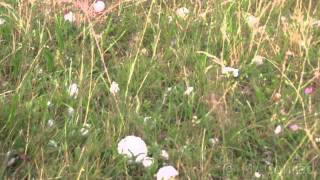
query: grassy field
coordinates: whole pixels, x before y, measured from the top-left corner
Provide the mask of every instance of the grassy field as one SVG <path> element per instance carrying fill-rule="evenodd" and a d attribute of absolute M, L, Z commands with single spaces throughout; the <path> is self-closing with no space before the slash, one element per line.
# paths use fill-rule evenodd
<path fill-rule="evenodd" d="M 171 165 L 179 172 L 178 179 L 320 179 L 320 174 L 320 50 L 320 3 L 316 0 L 207 0 L 106 0 L 106 10 L 100 13 L 92 12 L 91 2 L 36 0 L 5 0 L 0 3 L 0 179 L 155 179 L 154 175 L 163 165 Z M 136 163 L 119 153 L 117 149 L 120 139 L 130 135 L 141 137 L 148 146 L 148 156 L 153 157 L 153 164 L 149 167 Z M 163 149 L 169 154 L 168 159 L 160 156 Z"/>

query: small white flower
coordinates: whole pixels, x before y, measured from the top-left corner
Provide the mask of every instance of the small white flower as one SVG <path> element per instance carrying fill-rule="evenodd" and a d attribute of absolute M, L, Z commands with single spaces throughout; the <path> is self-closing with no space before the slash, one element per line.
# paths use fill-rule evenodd
<path fill-rule="evenodd" d="M 156 175 L 157 179 L 158 180 L 169 180 L 173 178 L 174 178 L 179 175 L 179 172 L 172 166 L 163 166 L 165 167 L 161 167 L 158 171 Z"/>
<path fill-rule="evenodd" d="M 185 19 L 188 15 L 190 11 L 188 11 L 190 10 L 185 7 L 181 7 L 182 8 L 178 8 L 176 11 L 176 15 L 181 18 Z"/>
<path fill-rule="evenodd" d="M 1 18 L 0 19 L 0 25 L 2 25 L 6 22 L 5 19 Z"/>
<path fill-rule="evenodd" d="M 105 3 L 102 1 L 96 1 L 93 6 L 94 10 L 96 13 L 100 13 L 100 12 L 104 11 L 105 7 Z"/>
<path fill-rule="evenodd" d="M 320 137 L 316 137 L 315 140 L 315 142 L 320 143 Z"/>
<path fill-rule="evenodd" d="M 168 87 L 167 90 L 167 92 L 171 92 L 172 91 L 172 87 Z"/>
<path fill-rule="evenodd" d="M 49 145 L 54 147 L 57 148 L 58 146 L 57 142 L 53 140 L 50 140 L 48 144 Z"/>
<path fill-rule="evenodd" d="M 75 17 L 74 13 L 70 11 L 69 13 L 68 11 L 68 13 L 64 15 L 64 19 L 65 21 L 69 21 L 71 23 L 75 21 Z"/>
<path fill-rule="evenodd" d="M 54 124 L 54 120 L 53 119 L 49 119 L 47 123 L 48 127 L 52 127 Z"/>
<path fill-rule="evenodd" d="M 154 159 L 150 157 L 145 157 L 142 161 L 142 165 L 146 168 L 150 167 L 154 162 Z"/>
<path fill-rule="evenodd" d="M 186 92 L 185 90 L 184 95 L 190 95 L 193 91 L 194 88 L 192 87 L 187 87 Z"/>
<path fill-rule="evenodd" d="M 118 93 L 120 91 L 118 83 L 117 83 L 114 81 L 112 81 L 110 88 L 110 92 L 114 95 Z"/>
<path fill-rule="evenodd" d="M 167 151 L 165 150 L 161 150 L 161 152 L 160 156 L 164 159 L 168 160 L 169 159 L 169 155 Z"/>
<path fill-rule="evenodd" d="M 119 154 L 125 155 L 126 157 L 130 158 L 134 158 L 136 162 L 142 162 L 145 157 L 147 157 L 148 150 L 146 145 L 144 141 L 139 137 L 138 137 L 131 135 L 132 136 L 127 136 L 121 140 L 120 141 L 118 144 L 118 148 L 117 149 Z"/>
<path fill-rule="evenodd" d="M 254 175 L 256 178 L 260 178 L 262 176 L 259 172 L 255 172 Z"/>
<path fill-rule="evenodd" d="M 280 125 L 276 126 L 275 130 L 274 131 L 274 132 L 276 135 L 281 133 L 282 131 L 282 127 L 283 126 Z"/>
<path fill-rule="evenodd" d="M 68 114 L 69 116 L 73 116 L 74 112 L 74 108 L 70 107 L 68 107 Z"/>
<path fill-rule="evenodd" d="M 69 87 L 68 92 L 70 97 L 76 98 L 78 94 L 78 85 L 76 83 L 72 83 Z"/>
<path fill-rule="evenodd" d="M 253 63 L 258 66 L 262 65 L 264 61 L 265 58 L 261 56 L 258 55 L 256 56 L 252 59 L 252 63 Z"/>
<path fill-rule="evenodd" d="M 209 141 L 210 145 L 213 146 L 214 146 L 219 143 L 219 139 L 216 137 L 212 138 L 210 138 Z"/>

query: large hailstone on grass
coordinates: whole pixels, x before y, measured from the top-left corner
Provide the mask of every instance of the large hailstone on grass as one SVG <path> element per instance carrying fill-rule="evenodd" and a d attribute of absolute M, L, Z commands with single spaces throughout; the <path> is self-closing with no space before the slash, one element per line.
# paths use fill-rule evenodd
<path fill-rule="evenodd" d="M 140 137 L 138 137 L 131 135 L 132 136 L 127 136 L 121 140 L 118 144 L 118 153 L 126 156 L 130 158 L 136 159 L 134 160 L 137 162 L 142 162 L 145 157 L 146 159 L 148 151 L 146 144 Z"/>
<path fill-rule="evenodd" d="M 179 173 L 173 166 L 165 166 L 161 168 L 160 168 L 157 173 L 156 176 L 157 180 L 168 180 L 173 179 L 180 174 Z"/>
<path fill-rule="evenodd" d="M 104 11 L 105 7 L 105 3 L 102 1 L 98 1 L 94 3 L 93 7 L 95 12 L 98 13 L 102 13 L 100 12 Z"/>

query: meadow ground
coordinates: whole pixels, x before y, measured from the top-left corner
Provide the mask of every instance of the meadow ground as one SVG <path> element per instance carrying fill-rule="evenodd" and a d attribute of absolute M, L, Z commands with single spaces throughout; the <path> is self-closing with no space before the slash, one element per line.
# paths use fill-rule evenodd
<path fill-rule="evenodd" d="M 179 172 L 178 179 L 320 179 L 320 173 L 320 102 L 320 63 L 319 59 L 320 39 L 320 3 L 316 0 L 240 0 L 141 0 L 105 1 L 106 8 L 92 10 L 91 1 L 5 0 L 0 3 L 0 179 L 153 179 L 160 167 L 170 165 Z M 129 134 L 141 137 L 147 145 L 149 157 L 154 158 L 150 167 L 134 162 L 118 152 L 118 142 Z M 163 157 L 162 150 L 167 152 L 169 157 Z"/>

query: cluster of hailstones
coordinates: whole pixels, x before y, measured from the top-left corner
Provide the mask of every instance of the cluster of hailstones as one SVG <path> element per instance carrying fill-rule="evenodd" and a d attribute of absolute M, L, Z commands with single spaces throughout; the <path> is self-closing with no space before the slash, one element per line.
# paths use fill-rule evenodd
<path fill-rule="evenodd" d="M 142 164 L 145 168 L 150 167 L 153 163 L 153 158 L 146 156 L 148 155 L 148 151 L 146 143 L 139 137 L 138 137 L 131 135 L 132 136 L 127 136 L 121 140 L 118 144 L 118 148 L 117 149 L 119 154 L 123 155 L 133 160 L 137 163 L 142 163 Z M 156 176 L 157 180 L 167 180 L 172 179 L 179 175 L 179 172 L 172 166 L 164 166 L 160 168 L 156 174 Z M 167 154 L 163 152 L 162 152 L 162 154 Z"/>

